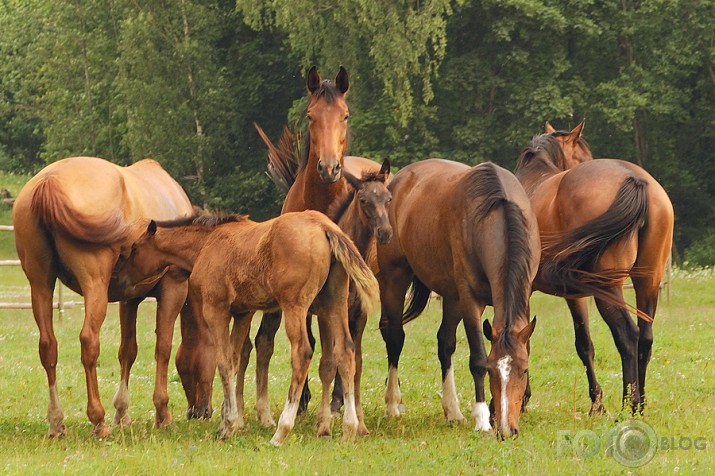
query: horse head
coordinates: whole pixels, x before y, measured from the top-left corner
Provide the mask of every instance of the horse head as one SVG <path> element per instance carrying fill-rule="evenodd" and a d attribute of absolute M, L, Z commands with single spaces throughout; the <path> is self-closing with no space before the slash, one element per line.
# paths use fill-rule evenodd
<path fill-rule="evenodd" d="M 498 436 L 505 438 L 516 436 L 519 430 L 519 421 L 523 406 L 528 383 L 528 373 L 529 339 L 535 329 L 536 317 L 521 328 L 511 327 L 506 330 L 502 329 L 492 328 L 488 320 L 483 321 L 484 334 L 491 343 L 491 349 L 487 359 L 487 368 L 489 375 L 490 387 L 494 405 L 494 413 L 493 417 Z"/>
<path fill-rule="evenodd" d="M 594 160 L 590 148 L 586 142 L 582 137 L 582 133 L 585 123 L 585 119 L 570 131 L 565 131 L 557 130 L 547 121 L 545 124 L 545 133 L 550 135 L 558 141 L 564 153 L 566 163 L 565 168 L 569 169 L 578 164 L 585 161 Z"/>
<path fill-rule="evenodd" d="M 341 66 L 334 82 L 322 80 L 314 65 L 309 71 L 306 85 L 310 98 L 306 113 L 309 123 L 308 166 L 315 166 L 322 181 L 329 183 L 334 183 L 340 179 L 343 166 L 342 162 L 347 148 L 349 109 L 346 100 L 346 94 L 349 88 L 349 79 L 347 71 Z"/>
<path fill-rule="evenodd" d="M 346 172 L 344 176 L 356 192 L 362 222 L 370 228 L 372 236 L 375 236 L 379 244 L 383 245 L 388 243 L 392 238 L 393 232 L 389 219 L 387 208 L 392 199 L 392 195 L 387 186 L 390 173 L 390 161 L 385 158 L 379 172 L 365 172 L 360 180 Z"/>

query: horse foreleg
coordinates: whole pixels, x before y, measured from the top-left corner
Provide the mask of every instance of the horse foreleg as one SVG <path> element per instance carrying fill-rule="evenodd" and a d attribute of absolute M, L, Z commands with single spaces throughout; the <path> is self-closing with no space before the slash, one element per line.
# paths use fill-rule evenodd
<path fill-rule="evenodd" d="M 87 406 L 87 415 L 93 426 L 93 434 L 99 438 L 103 438 L 111 434 L 112 429 L 105 421 L 105 411 L 102 405 L 98 388 L 97 363 L 100 351 L 100 330 L 106 316 L 108 300 L 107 301 L 106 285 L 99 284 L 95 287 L 91 287 L 85 291 L 85 320 L 80 334 L 81 350 L 81 360 L 85 370 L 88 401 Z"/>
<path fill-rule="evenodd" d="M 52 313 L 53 287 L 31 285 L 31 296 L 33 313 L 39 332 L 39 351 L 40 359 L 47 376 L 49 395 L 47 417 L 49 424 L 48 436 L 52 438 L 64 436 L 66 429 L 63 412 L 60 403 L 56 383 L 56 369 L 58 358 L 58 346 L 53 327 Z"/>
<path fill-rule="evenodd" d="M 269 365 L 274 349 L 274 344 L 275 336 L 280 326 L 281 318 L 281 312 L 274 312 L 272 313 L 263 313 L 263 315 L 260 326 L 255 338 L 256 360 L 256 403 L 255 408 L 259 422 L 265 427 L 271 427 L 275 426 L 275 422 L 272 418 L 268 396 L 268 373 Z"/>
<path fill-rule="evenodd" d="M 452 361 L 452 357 L 456 349 L 456 330 L 457 326 L 461 320 L 458 303 L 443 297 L 443 315 L 442 322 L 437 334 L 438 342 L 438 356 L 441 364 L 442 382 L 442 407 L 447 421 L 461 423 L 466 421 L 459 407 L 459 400 L 457 394 Z"/>
<path fill-rule="evenodd" d="M 596 304 L 603 318 L 610 329 L 616 346 L 621 356 L 623 377 L 623 406 L 628 405 L 633 413 L 637 411 L 640 401 L 640 390 L 638 384 L 638 358 L 637 360 L 639 333 L 638 328 L 625 308 L 607 303 L 600 299 L 596 299 Z M 621 301 L 622 294 L 619 290 Z"/>
<path fill-rule="evenodd" d="M 237 370 L 235 391 L 237 408 L 239 419 L 239 427 L 243 429 L 244 423 L 244 415 L 245 407 L 244 398 L 245 374 L 252 348 L 249 336 L 251 322 L 254 312 L 234 314 L 234 324 L 231 333 L 231 343 L 233 360 L 233 366 Z"/>
<path fill-rule="evenodd" d="M 575 345 L 577 353 L 586 369 L 586 373 L 589 387 L 589 393 L 592 404 L 589 413 L 591 415 L 604 413 L 605 409 L 602 402 L 602 390 L 596 376 L 594 361 L 595 353 L 590 334 L 589 323 L 587 298 L 579 298 L 575 299 L 566 299 L 567 304 L 571 313 L 575 332 Z"/>
<path fill-rule="evenodd" d="M 142 299 L 137 299 L 119 303 L 119 311 L 121 335 L 121 341 L 118 354 L 118 358 L 120 365 L 120 380 L 118 388 L 113 399 L 113 404 L 116 411 L 114 419 L 114 424 L 122 428 L 125 428 L 131 425 L 131 419 L 128 413 L 129 401 L 129 395 L 128 388 L 131 369 L 136 359 L 137 353 L 136 324 L 137 308 Z"/>
<path fill-rule="evenodd" d="M 360 303 L 358 302 L 350 307 L 350 333 L 354 342 L 355 364 L 354 391 L 356 412 L 358 420 L 358 434 L 364 436 L 370 434 L 366 426 L 364 419 L 364 414 L 360 398 L 361 388 L 361 380 L 363 363 L 362 358 L 362 339 L 367 322 L 368 315 L 362 311 Z M 334 387 L 337 387 L 337 379 Z M 345 399 L 342 395 L 341 401 Z M 340 388 L 344 390 L 341 384 Z"/>
<path fill-rule="evenodd" d="M 224 395 L 221 411 L 221 421 L 216 433 L 217 437 L 221 439 L 229 439 L 242 423 L 239 418 L 236 400 L 236 395 L 233 383 L 235 372 L 233 353 L 229 332 L 229 315 L 224 316 L 222 309 L 204 306 L 203 314 L 212 332 L 212 341 L 216 348 L 217 364 Z"/>
<path fill-rule="evenodd" d="M 172 269 L 162 279 L 159 284 L 156 317 L 156 332 L 155 359 L 156 363 L 155 384 L 153 399 L 156 412 L 155 421 L 155 428 L 163 428 L 169 426 L 172 422 L 172 417 L 168 408 L 168 368 L 171 355 L 174 328 L 176 319 L 186 300 L 188 287 L 188 283 L 183 275 L 174 276 Z"/>
<path fill-rule="evenodd" d="M 285 326 L 291 348 L 291 358 L 292 376 L 287 399 L 279 419 L 276 431 L 271 440 L 272 445 L 281 446 L 294 425 L 297 414 L 301 390 L 306 380 L 309 365 L 312 359 L 313 351 L 308 340 L 307 329 L 305 325 L 306 308 L 300 308 L 291 310 L 284 309 L 285 319 Z"/>
<path fill-rule="evenodd" d="M 462 313 L 464 325 L 470 349 L 469 367 L 472 375 L 475 387 L 475 400 L 472 411 L 472 415 L 475 419 L 475 431 L 481 431 L 486 432 L 491 431 L 490 416 L 489 408 L 486 403 L 484 382 L 487 371 L 486 366 L 487 357 L 485 349 L 482 331 L 481 317 L 485 307 L 484 305 L 475 303 L 472 307 L 465 303 L 466 308 L 463 308 Z"/>
<path fill-rule="evenodd" d="M 335 334 L 330 321 L 334 316 L 327 312 L 319 310 L 318 319 L 319 330 L 321 345 L 321 355 L 319 365 L 319 373 L 322 389 L 320 407 L 318 413 L 317 436 L 331 436 L 331 428 L 332 412 L 330 406 L 330 386 L 336 375 L 337 363 L 335 359 L 335 347 L 338 345 Z"/>
<path fill-rule="evenodd" d="M 187 299 L 180 311 L 181 319 L 181 341 L 176 354 L 176 366 L 187 400 L 187 419 L 197 418 L 204 419 L 209 419 L 213 414 L 212 399 L 213 380 L 216 370 L 215 347 L 204 345 L 212 339 L 204 323 L 194 315 L 190 299 Z"/>
<path fill-rule="evenodd" d="M 308 410 L 308 405 L 311 399 L 311 394 L 308 381 L 308 378 L 306 378 L 303 387 L 299 404 L 298 413 L 299 415 L 304 413 Z M 312 327 L 312 314 L 308 313 L 306 316 L 306 327 L 308 339 L 311 349 L 315 349 L 316 340 L 313 334 Z"/>

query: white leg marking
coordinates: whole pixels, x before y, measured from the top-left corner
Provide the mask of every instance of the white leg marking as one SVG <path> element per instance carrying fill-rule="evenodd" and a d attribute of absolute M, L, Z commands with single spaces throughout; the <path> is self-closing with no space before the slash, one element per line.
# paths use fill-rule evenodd
<path fill-rule="evenodd" d="M 475 427 L 475 431 L 479 431 L 488 432 L 492 429 L 489 421 L 490 415 L 489 408 L 485 402 L 477 402 L 475 401 L 472 412 L 472 415 L 475 419 L 476 423 Z"/>
<path fill-rule="evenodd" d="M 123 428 L 127 427 L 131 424 L 131 420 L 127 412 L 129 405 L 129 396 L 127 383 L 121 380 L 116 393 L 113 399 L 113 404 L 116 410 L 114 421 L 114 424 Z"/>
<path fill-rule="evenodd" d="M 500 374 L 501 382 L 501 397 L 500 401 L 501 409 L 500 428 L 503 435 L 507 437 L 512 435 L 508 424 L 508 411 L 509 409 L 508 404 L 507 387 L 510 375 L 512 358 L 508 354 L 497 361 L 497 368 Z"/>
<path fill-rule="evenodd" d="M 442 395 L 442 405 L 445 416 L 448 421 L 464 422 L 465 419 L 459 408 L 459 402 L 456 391 L 453 367 L 450 367 L 443 382 Z"/>
<path fill-rule="evenodd" d="M 48 412 L 47 416 L 50 426 L 48 433 L 48 436 L 53 437 L 58 437 L 65 434 L 66 428 L 63 422 L 64 417 L 59 400 L 57 389 L 55 385 L 49 386 L 49 399 Z"/>
<path fill-rule="evenodd" d="M 353 438 L 357 432 L 358 426 L 358 419 L 356 409 L 355 398 L 354 394 L 350 394 L 344 402 L 343 427 L 343 440 L 349 440 Z"/>
<path fill-rule="evenodd" d="M 280 416 L 276 431 L 270 442 L 276 446 L 281 446 L 288 434 L 294 426 L 299 404 L 299 400 L 297 398 L 296 401 L 292 403 L 287 399 L 283 411 Z"/>
<path fill-rule="evenodd" d="M 385 395 L 386 409 L 386 413 L 390 416 L 400 416 L 400 411 L 399 407 L 401 400 L 401 395 L 399 387 L 398 370 L 394 367 L 390 367 L 388 373 L 387 383 Z"/>

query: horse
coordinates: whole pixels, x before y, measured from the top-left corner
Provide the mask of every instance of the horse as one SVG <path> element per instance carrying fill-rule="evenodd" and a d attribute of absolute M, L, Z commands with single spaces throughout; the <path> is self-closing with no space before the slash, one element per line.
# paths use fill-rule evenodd
<path fill-rule="evenodd" d="M 364 312 L 368 312 L 378 293 L 376 280 L 351 240 L 324 214 L 312 210 L 284 214 L 265 222 L 254 222 L 243 216 L 212 217 L 163 223 L 150 222 L 147 232 L 135 242 L 128 257 L 121 265 L 125 274 L 142 276 L 158 272 L 170 264 L 189 272 L 189 297 L 202 334 L 201 344 L 209 357 L 215 354 L 224 392 L 224 399 L 217 436 L 225 440 L 243 425 L 243 388 L 240 378 L 234 390 L 233 380 L 243 358 L 241 348 L 247 339 L 252 317 L 256 310 L 268 311 L 280 308 L 285 315 L 285 325 L 291 348 L 292 377 L 287 399 L 271 444 L 281 446 L 294 424 L 301 392 L 313 353 L 308 339 L 305 317 L 310 308 L 317 314 L 323 344 L 319 371 L 323 385 L 323 396 L 318 416 L 318 436 L 331 435 L 330 422 L 329 387 L 337 369 L 344 381 L 345 412 L 343 418 L 343 437 L 349 440 L 358 430 L 354 391 L 355 353 L 348 322 L 348 287 L 351 279 Z M 208 366 L 199 378 L 199 385 L 206 387 L 212 384 L 215 367 Z M 229 325 L 233 317 L 233 328 L 229 336 Z"/>
<path fill-rule="evenodd" d="M 515 173 L 527 192 L 537 217 L 542 240 L 542 257 L 538 274 L 534 282 L 534 290 L 566 298 L 574 322 L 576 351 L 586 368 L 591 402 L 590 414 L 603 413 L 602 390 L 594 372 L 594 350 L 588 326 L 587 296 L 594 296 L 598 310 L 609 327 L 621 358 L 623 378 L 623 405 L 635 413 L 644 409 L 646 372 L 652 351 L 653 336 L 652 323 L 655 316 L 661 281 L 671 248 L 674 223 L 673 207 L 664 189 L 651 175 L 637 165 L 618 159 L 593 159 L 587 144 L 580 139 L 583 123 L 572 131 L 543 134 L 532 139 L 521 151 Z M 632 279 L 636 300 L 637 326 L 633 321 L 622 292 L 624 281 L 629 275 Z M 565 139 L 575 146 L 570 149 L 560 146 Z"/>
<path fill-rule="evenodd" d="M 536 319 L 529 321 L 529 299 L 540 256 L 540 243 L 536 219 L 522 186 L 510 172 L 490 162 L 471 167 L 464 164 L 438 159 L 429 159 L 409 164 L 394 175 L 389 187 L 393 197 L 389 212 L 394 234 L 390 243 L 378 248 L 378 255 L 381 308 L 380 329 L 386 345 L 388 360 L 388 376 L 385 397 L 387 414 L 399 417 L 401 398 L 398 375 L 398 365 L 405 338 L 404 324 L 418 316 L 426 306 L 432 291 L 442 296 L 443 315 L 438 334 L 438 351 L 442 374 L 442 406 L 447 421 L 464 422 L 457 397 L 451 357 L 456 349 L 456 326 L 463 320 L 470 348 L 469 367 L 475 384 L 475 399 L 472 414 L 475 419 L 475 431 L 491 431 L 490 412 L 485 400 L 484 380 L 487 372 L 495 408 L 494 422 L 499 436 L 509 437 L 518 433 L 520 415 L 527 384 L 529 339 L 535 329 Z M 487 357 L 482 335 L 481 315 L 488 304 L 494 307 L 494 323 L 484 320 L 484 334 L 492 343 Z M 412 296 L 404 313 L 405 295 L 411 284 Z"/>
<path fill-rule="evenodd" d="M 155 357 L 157 362 L 154 401 L 156 409 L 155 425 L 162 428 L 172 422 L 168 409 L 167 374 L 175 319 L 184 303 L 187 291 L 184 279 L 172 269 L 144 276 L 140 284 L 128 285 L 113 269 L 121 248 L 136 239 L 144 230 L 143 218 L 171 219 L 191 215 L 192 207 L 184 191 L 155 161 L 147 159 L 123 168 L 97 157 L 74 157 L 61 160 L 46 166 L 24 186 L 16 200 L 12 214 L 17 252 L 31 288 L 32 309 L 40 333 L 39 344 L 40 359 L 47 375 L 49 394 L 48 416 L 50 437 L 62 437 L 66 432 L 56 381 L 57 345 L 52 322 L 52 295 L 57 278 L 84 297 L 85 307 L 84 323 L 80 335 L 82 362 L 85 370 L 88 400 L 87 414 L 93 426 L 93 434 L 99 438 L 107 437 L 113 429 L 105 422 L 105 411 L 100 401 L 96 369 L 99 352 L 99 337 L 109 301 L 120 301 L 120 317 L 123 333 L 119 354 L 121 381 L 114 399 L 116 425 L 127 426 L 131 421 L 127 413 L 129 372 L 137 354 L 135 333 L 137 306 L 147 296 L 157 296 L 157 340 Z"/>
<path fill-rule="evenodd" d="M 348 72 L 341 66 L 334 81 L 323 80 L 314 65 L 308 72 L 305 85 L 310 99 L 305 114 L 309 122 L 306 142 L 300 161 L 291 157 L 288 163 L 278 167 L 283 173 L 283 177 L 275 183 L 287 192 L 281 213 L 315 210 L 325 213 L 329 207 L 350 192 L 350 187 L 342 171 L 348 170 L 358 177 L 364 172 L 380 172 L 381 165 L 366 158 L 345 156 L 347 146 L 349 109 L 346 98 L 350 85 Z M 280 312 L 265 312 L 262 318 L 260 327 L 255 337 L 256 359 L 256 409 L 259 421 L 265 426 L 276 426 L 270 411 L 268 396 L 268 367 L 274 348 L 274 339 L 281 321 Z M 268 148 L 269 172 L 276 162 L 270 161 L 271 157 L 290 157 L 290 153 L 272 156 L 271 152 L 276 149 L 261 129 L 255 125 Z M 197 395 L 192 404 L 197 415 L 205 415 L 206 411 L 199 402 L 207 401 L 206 396 Z M 306 382 L 299 410 L 304 411 L 310 398 L 310 391 Z M 190 380 L 191 369 L 187 367 L 179 369 L 182 379 Z M 193 360 L 197 363 L 203 357 L 193 352 Z M 314 340 L 308 323 L 309 337 L 313 345 Z"/>

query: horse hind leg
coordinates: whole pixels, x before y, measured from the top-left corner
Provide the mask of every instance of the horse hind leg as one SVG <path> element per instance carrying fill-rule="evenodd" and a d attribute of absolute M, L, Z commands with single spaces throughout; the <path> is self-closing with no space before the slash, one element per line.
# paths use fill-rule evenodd
<path fill-rule="evenodd" d="M 128 413 L 129 401 L 129 395 L 128 388 L 131 369 L 136 359 L 137 355 L 136 322 L 138 304 L 141 300 L 138 299 L 125 302 L 120 302 L 119 309 L 121 336 L 121 340 L 118 354 L 118 358 L 120 365 L 120 380 L 118 388 L 113 399 L 113 405 L 116 411 L 113 423 L 121 428 L 128 428 L 131 424 L 131 419 Z"/>
<path fill-rule="evenodd" d="M 256 401 L 255 408 L 259 422 L 265 427 L 275 427 L 276 425 L 271 414 L 268 396 L 268 372 L 270 360 L 273 354 L 275 336 L 280 326 L 281 320 L 281 311 L 270 313 L 263 313 L 263 315 L 260 326 L 255 338 L 256 360 Z"/>
<path fill-rule="evenodd" d="M 653 322 L 647 321 L 643 319 L 638 319 L 639 336 L 638 341 L 638 380 L 640 392 L 639 412 L 643 412 L 646 403 L 645 388 L 647 368 L 649 364 L 652 353 L 653 335 Z M 655 318 L 659 292 L 659 287 L 648 289 L 643 287 L 638 279 L 634 277 L 633 281 L 636 294 L 637 308 L 645 313 L 652 318 Z"/>
<path fill-rule="evenodd" d="M 590 335 L 587 298 L 579 298 L 566 300 L 572 316 L 575 333 L 575 345 L 577 353 L 585 367 L 589 386 L 589 393 L 591 401 L 591 408 L 588 415 L 592 415 L 605 413 L 605 409 L 602 402 L 602 390 L 595 373 L 595 367 L 594 363 L 595 351 Z"/>
<path fill-rule="evenodd" d="M 39 351 L 40 359 L 47 376 L 49 395 L 47 417 L 49 424 L 48 437 L 55 438 L 64 436 L 66 432 L 66 427 L 64 423 L 64 417 L 59 398 L 56 382 L 56 369 L 58 358 L 58 345 L 53 329 L 52 312 L 53 286 L 40 286 L 31 284 L 31 298 L 34 317 L 39 330 Z"/>
<path fill-rule="evenodd" d="M 307 331 L 305 324 L 306 308 L 288 309 L 284 307 L 285 323 L 286 332 L 290 341 L 292 374 L 287 399 L 279 419 L 276 430 L 271 440 L 272 445 L 281 446 L 294 425 L 297 414 L 300 396 L 304 384 L 306 379 L 309 365 L 312 359 L 313 351 L 308 340 Z"/>
<path fill-rule="evenodd" d="M 623 377 L 623 404 L 630 407 L 631 412 L 635 413 L 640 403 L 640 391 L 638 381 L 638 361 L 637 357 L 638 349 L 639 331 L 625 307 L 611 304 L 599 299 L 595 299 L 598 309 L 611 331 L 616 346 L 621 357 Z M 623 301 L 622 290 L 614 290 L 614 299 Z"/>

